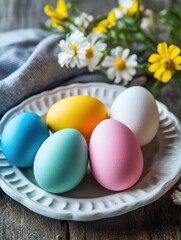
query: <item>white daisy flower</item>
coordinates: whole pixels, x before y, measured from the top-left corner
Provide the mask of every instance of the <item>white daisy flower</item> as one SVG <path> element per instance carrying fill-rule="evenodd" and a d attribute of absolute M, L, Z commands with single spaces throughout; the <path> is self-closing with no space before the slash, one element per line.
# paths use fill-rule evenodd
<path fill-rule="evenodd" d="M 83 33 L 77 30 L 73 33 L 69 35 L 67 35 L 66 40 L 61 40 L 59 44 L 61 51 L 58 55 L 58 61 L 61 67 L 65 67 L 64 66 L 73 68 L 76 67 L 81 68 L 86 66 L 86 59 L 85 55 L 86 53 L 86 49 L 88 49 L 90 45 L 90 44 L 86 38 L 85 38 Z"/>
<path fill-rule="evenodd" d="M 94 17 L 91 15 L 86 14 L 88 13 L 83 12 L 79 15 L 81 16 L 76 17 L 74 21 L 75 23 L 76 24 L 82 28 L 87 28 L 92 21 L 93 21 Z"/>
<path fill-rule="evenodd" d="M 90 43 L 90 47 L 86 50 L 86 61 L 89 71 L 91 72 L 95 70 L 100 68 L 100 66 L 96 66 L 98 63 L 103 53 L 103 52 L 106 48 L 107 44 L 103 43 L 99 40 L 98 39 L 97 35 L 93 34 L 90 34 L 87 39 Z"/>
<path fill-rule="evenodd" d="M 118 6 L 119 4 L 118 9 L 119 10 L 122 15 L 123 13 L 123 15 L 127 13 L 128 11 L 132 6 L 135 0 L 118 0 Z"/>
<path fill-rule="evenodd" d="M 120 19 L 120 18 L 124 17 L 125 14 L 127 14 L 128 10 L 132 7 L 135 0 L 118 0 L 118 7 L 113 9 L 114 13 L 115 13 L 116 19 Z"/>
<path fill-rule="evenodd" d="M 122 82 L 126 85 L 132 78 L 136 73 L 136 69 L 135 68 L 137 65 L 137 57 L 135 54 L 129 56 L 130 52 L 130 50 L 128 49 L 124 49 L 121 47 L 117 47 L 111 50 L 111 56 L 107 56 L 103 62 L 102 61 L 102 66 L 105 68 L 107 68 L 107 74 L 108 78 L 115 81 L 115 83 L 119 83 Z"/>
<path fill-rule="evenodd" d="M 116 19 L 118 19 L 122 18 L 125 14 L 126 13 L 125 9 L 121 10 L 118 6 L 118 8 L 115 8 L 111 10 L 115 13 Z"/>

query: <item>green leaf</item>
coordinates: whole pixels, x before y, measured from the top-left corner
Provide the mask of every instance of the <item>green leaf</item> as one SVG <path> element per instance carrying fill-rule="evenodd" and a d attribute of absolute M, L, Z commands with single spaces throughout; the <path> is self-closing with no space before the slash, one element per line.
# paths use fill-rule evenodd
<path fill-rule="evenodd" d="M 103 53 L 103 54 L 100 59 L 96 66 L 99 66 L 103 61 L 107 55 L 108 55 L 109 51 L 107 48 Z"/>
<path fill-rule="evenodd" d="M 135 34 L 136 39 L 140 41 L 145 41 L 146 39 L 146 38 L 142 33 L 138 32 Z"/>
<path fill-rule="evenodd" d="M 70 2 L 68 3 L 67 4 L 68 9 L 71 9 L 72 11 L 73 13 L 73 11 L 79 15 L 81 14 L 81 12 L 77 6 Z"/>
<path fill-rule="evenodd" d="M 131 17 L 127 16 L 124 16 L 122 20 L 126 25 L 130 25 L 135 26 L 135 19 Z"/>

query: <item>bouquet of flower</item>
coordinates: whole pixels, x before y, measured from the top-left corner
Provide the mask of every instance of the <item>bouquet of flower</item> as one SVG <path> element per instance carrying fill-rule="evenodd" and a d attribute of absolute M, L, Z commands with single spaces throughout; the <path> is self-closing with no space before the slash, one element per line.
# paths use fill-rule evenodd
<path fill-rule="evenodd" d="M 59 42 L 60 52 L 58 55 L 58 61 L 61 67 L 73 68 L 75 67 L 80 68 L 87 67 L 90 72 L 98 70 L 105 72 L 108 78 L 116 83 L 120 83 L 126 86 L 130 86 L 134 79 L 135 74 L 140 72 L 154 80 L 150 90 L 155 96 L 159 89 L 167 83 L 173 78 L 177 81 L 181 82 L 181 50 L 179 46 L 181 32 L 180 28 L 181 16 L 181 10 L 174 5 L 171 9 L 154 12 L 150 9 L 145 9 L 140 0 L 118 0 L 118 5 L 105 15 L 95 17 L 79 10 L 76 6 L 71 3 L 66 4 L 64 0 L 58 0 L 56 9 L 49 5 L 45 6 L 44 11 L 50 18 L 44 26 L 45 29 L 64 34 L 65 38 Z"/>

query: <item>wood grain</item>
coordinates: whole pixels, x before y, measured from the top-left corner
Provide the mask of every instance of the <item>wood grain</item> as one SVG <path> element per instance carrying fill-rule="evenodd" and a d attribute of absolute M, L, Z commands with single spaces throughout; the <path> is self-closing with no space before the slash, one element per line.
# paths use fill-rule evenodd
<path fill-rule="evenodd" d="M 179 206 L 173 204 L 170 197 L 172 193 L 177 187 L 179 183 L 176 183 L 165 195 L 155 202 L 147 206 L 118 217 L 90 222 L 59 221 L 40 216 L 21 205 L 13 200 L 0 190 L 0 240 L 54 240 L 58 234 L 60 239 L 85 240 L 125 240 L 144 240 L 151 239 L 158 240 L 181 239 L 181 210 Z M 43 0 L 39 1 L 29 0 L 0 0 L 0 32 L 3 32 L 15 29 L 23 28 L 38 27 L 40 22 L 45 22 L 46 17 L 43 11 L 43 6 L 47 3 L 55 6 L 56 0 Z M 181 120 L 181 85 L 173 82 L 165 87 L 159 94 L 158 99 L 167 105 L 170 110 Z M 107 0 L 74 0 L 72 2 L 79 6 L 80 9 L 92 14 L 100 14 L 106 12 L 115 6 L 117 1 Z M 154 1 L 154 9 L 163 8 L 170 5 L 171 1 Z M 144 1 L 149 7 L 152 1 Z"/>
<path fill-rule="evenodd" d="M 171 196 L 172 194 L 174 189 L 176 189 L 176 186 L 175 186 L 169 190 L 164 196 L 155 202 L 150 205 L 145 207 L 149 226 L 151 237 L 153 239 L 162 239 L 166 240 L 175 239 L 181 239 L 181 211 L 180 206 L 172 204 Z M 177 184 L 181 183 L 181 179 Z"/>
<path fill-rule="evenodd" d="M 128 240 L 132 239 L 133 240 L 139 239 L 140 240 L 147 240 L 151 239 L 150 236 L 149 229 L 144 208 L 142 208 L 118 217 L 90 222 L 69 222 L 70 238 L 70 239 L 79 240 L 90 240 L 88 239 L 94 240 L 101 239 L 107 240 L 112 239 L 117 240 L 121 239 Z"/>
<path fill-rule="evenodd" d="M 0 204 L 0 239 L 3 240 L 41 240 L 56 239 L 56 236 L 59 235 L 65 239 L 69 239 L 68 225 L 68 221 L 59 221 L 52 219 L 46 218 L 34 213 L 18 203 L 13 200 L 2 192 L 0 194 L 1 203 Z"/>

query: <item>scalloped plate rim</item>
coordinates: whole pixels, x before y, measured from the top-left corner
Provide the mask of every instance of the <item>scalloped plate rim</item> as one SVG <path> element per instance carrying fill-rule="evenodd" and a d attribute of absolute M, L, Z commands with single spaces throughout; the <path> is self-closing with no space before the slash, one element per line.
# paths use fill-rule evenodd
<path fill-rule="evenodd" d="M 153 194 L 152 192 L 148 194 L 148 196 L 141 201 L 136 203 L 128 204 L 127 208 L 124 208 L 117 205 L 112 208 L 104 209 L 104 211 L 100 210 L 82 211 L 73 210 L 69 211 L 70 210 L 64 210 L 57 213 L 47 207 L 32 201 L 32 199 L 24 197 L 22 193 L 15 191 L 11 192 L 11 186 L 0 177 L 0 185 L 4 192 L 15 200 L 28 208 L 38 214 L 48 217 L 56 219 L 72 220 L 81 221 L 89 221 L 94 220 L 121 215 L 131 211 L 149 204 L 158 199 L 163 195 L 176 183 L 180 176 L 181 163 L 174 176 L 170 176 L 169 180 L 162 185 L 157 187 Z M 75 87 L 79 88 L 98 87 L 105 88 L 124 89 L 124 87 L 111 84 L 103 83 L 75 83 L 70 85 L 57 87 L 57 88 L 40 93 L 26 99 L 22 102 L 8 111 L 1 120 L 0 125 L 1 125 L 9 114 L 11 116 L 14 111 L 15 113 L 17 109 L 21 108 L 33 100 L 42 98 L 42 97 L 55 94 L 57 91 L 61 90 L 74 89 Z M 164 104 L 157 101 L 157 104 L 162 106 L 162 110 L 163 110 L 170 114 L 170 117 L 173 117 L 176 122 L 178 128 L 180 128 L 180 123 L 173 113 L 172 114 Z M 107 198 L 108 196 L 92 198 L 91 197 L 91 201 L 99 199 Z M 76 198 L 76 201 L 86 201 L 87 198 Z M 62 197 L 58 196 L 58 198 L 67 199 L 67 197 Z M 120 195 L 117 192 L 113 195 Z M 51 195 L 53 194 L 47 193 Z M 71 200 L 74 201 L 74 199 Z"/>

